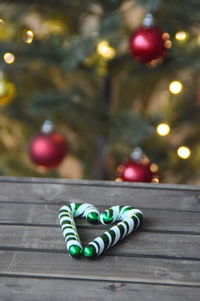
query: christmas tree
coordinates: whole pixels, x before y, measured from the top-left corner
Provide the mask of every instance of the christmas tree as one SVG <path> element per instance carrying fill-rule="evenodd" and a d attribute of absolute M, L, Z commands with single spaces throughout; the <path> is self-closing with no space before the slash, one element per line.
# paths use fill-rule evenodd
<path fill-rule="evenodd" d="M 139 147 L 153 164 L 153 170 L 159 169 L 160 182 L 200 184 L 200 95 L 199 80 L 200 58 L 199 54 L 200 40 L 199 18 L 200 14 L 200 2 L 195 0 L 185 1 L 145 0 L 141 1 L 99 0 L 56 0 L 41 0 L 19 1 L 3 0 L 0 5 L 0 109 L 0 174 L 11 176 L 34 176 L 103 179 L 114 180 L 117 176 L 116 169 L 125 159 L 129 158 L 134 149 Z M 39 134 L 41 126 L 45 120 L 50 120 L 54 125 L 57 136 L 48 138 L 47 145 L 54 140 L 65 139 L 61 152 L 52 146 L 48 146 L 56 161 L 43 164 L 36 157 L 31 142 L 34 136 L 51 135 L 50 133 Z M 35 165 L 31 160 L 36 160 Z"/>

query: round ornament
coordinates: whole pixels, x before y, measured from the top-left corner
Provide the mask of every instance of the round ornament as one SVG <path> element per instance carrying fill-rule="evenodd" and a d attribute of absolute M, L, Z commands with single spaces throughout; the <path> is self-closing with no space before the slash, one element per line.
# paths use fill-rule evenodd
<path fill-rule="evenodd" d="M 156 26 L 151 26 L 149 27 L 140 27 L 137 31 L 133 33 L 130 39 L 130 49 L 132 54 L 135 59 L 141 62 L 147 63 L 152 61 L 153 60 L 163 58 L 167 53 L 167 41 L 169 40 L 169 36 L 168 34 L 163 32 L 160 27 Z"/>
<path fill-rule="evenodd" d="M 132 159 L 118 167 L 118 176 L 122 181 L 133 182 L 152 182 L 153 176 L 154 178 L 154 173 L 150 170 L 150 166 L 149 164 L 145 164 L 140 162 L 136 162 L 136 161 Z"/>
<path fill-rule="evenodd" d="M 52 132 L 42 132 L 32 139 L 29 149 L 29 153 L 32 160 L 35 164 L 48 168 L 55 168 L 61 163 L 68 151 L 68 148 L 67 143 L 63 135 L 60 133 L 53 130 Z"/>

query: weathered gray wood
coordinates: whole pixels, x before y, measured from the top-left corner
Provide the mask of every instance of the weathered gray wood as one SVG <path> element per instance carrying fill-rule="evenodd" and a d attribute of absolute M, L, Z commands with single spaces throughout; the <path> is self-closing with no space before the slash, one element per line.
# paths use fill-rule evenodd
<path fill-rule="evenodd" d="M 200 236 L 194 235 L 173 234 L 148 233 L 139 231 L 134 233 L 106 252 L 106 254 L 112 255 L 135 256 L 135 255 L 142 256 L 147 256 L 177 258 L 188 258 L 198 260 L 200 261 Z M 28 249 L 65 252 L 65 243 L 60 229 L 53 227 L 33 227 L 15 226 L 14 231 L 13 230 L 13 226 L 1 226 L 0 237 L 0 249 L 4 248 L 21 249 Z M 92 240 L 103 233 L 104 230 L 92 229 L 79 229 L 79 231 L 83 245 L 85 245 Z"/>
<path fill-rule="evenodd" d="M 142 229 L 148 231 L 162 231 L 186 233 L 193 233 L 200 234 L 200 211 L 195 212 L 168 210 L 164 210 L 142 209 L 144 214 L 144 219 Z M 59 205 L 31 204 L 0 203 L 0 224 L 9 224 L 44 225 L 56 226 L 58 223 L 57 219 L 60 206 Z M 85 227 L 93 227 L 84 220 L 77 219 L 77 225 L 81 225 Z M 101 210 L 105 209 L 105 206 L 99 206 L 100 211 Z"/>
<path fill-rule="evenodd" d="M 0 300 L 5 301 L 39 301 L 43 300 L 54 301 L 103 301 L 128 301 L 132 300 L 149 301 L 195 301 L 199 300 L 200 292 L 200 288 L 196 287 L 170 286 L 142 284 L 135 283 L 113 282 L 98 281 L 70 280 L 46 279 L 12 278 L 2 277 L 0 280 Z"/>
<path fill-rule="evenodd" d="M 183 186 L 183 190 L 174 185 L 170 186 L 149 184 L 136 184 L 109 182 L 101 182 L 97 183 L 80 181 L 62 181 L 59 185 L 59 181 L 29 180 L 21 180 L 17 179 L 11 182 L 5 179 L 1 186 L 0 197 L 0 201 L 17 202 L 32 202 L 50 204 L 61 204 L 63 201 L 73 199 L 80 199 L 83 201 L 92 201 L 92 203 L 110 206 L 115 205 L 125 205 L 131 203 L 144 208 L 155 208 L 159 209 L 163 208 L 167 208 L 183 210 L 200 210 L 200 189 L 197 187 L 189 187 Z"/>
<path fill-rule="evenodd" d="M 89 181 L 72 181 L 56 179 L 0 178 L 0 301 L 55 300 L 125 300 L 170 301 L 180 301 L 199 300 L 200 291 L 200 188 L 186 185 L 158 185 L 138 183 L 125 183 Z M 113 205 L 133 205 L 142 209 L 145 215 L 144 221 L 140 231 L 130 236 L 108 251 L 105 255 L 94 261 L 89 261 L 83 257 L 77 261 L 65 253 L 65 244 L 58 223 L 57 217 L 60 206 L 71 199 L 86 201 L 90 201 L 102 210 Z M 84 220 L 78 220 L 79 230 L 84 243 L 88 242 L 103 231 L 103 226 L 91 226 Z"/>
<path fill-rule="evenodd" d="M 143 188 L 155 186 L 159 185 L 160 187 L 161 188 L 173 190 L 173 189 L 178 190 L 199 190 L 199 186 L 194 185 L 182 184 L 156 184 L 146 183 L 140 182 L 142 183 L 134 182 L 136 183 L 126 182 L 105 181 L 99 180 L 74 180 L 57 178 L 53 178 L 25 177 L 18 177 L 4 176 L 0 176 L 0 183 L 25 183 L 29 182 L 29 183 L 58 184 L 82 185 L 91 186 L 112 186 L 121 184 L 125 187 L 138 187 Z"/>
<path fill-rule="evenodd" d="M 129 282 L 165 284 L 177 285 L 194 286 L 200 287 L 200 261 L 182 260 L 176 260 L 153 258 L 143 258 L 133 257 L 129 258 L 122 256 L 100 256 L 97 260 L 88 262 L 88 260 L 84 258 L 76 260 L 65 254 L 41 252 L 5 251 L 1 250 L 0 253 L 0 273 L 2 276 L 11 275 L 46 277 L 69 279 L 80 279 Z"/>

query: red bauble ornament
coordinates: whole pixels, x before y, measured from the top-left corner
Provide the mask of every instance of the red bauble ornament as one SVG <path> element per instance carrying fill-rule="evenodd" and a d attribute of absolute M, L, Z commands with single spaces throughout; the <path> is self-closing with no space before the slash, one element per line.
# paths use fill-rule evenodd
<path fill-rule="evenodd" d="M 34 163 L 40 166 L 43 166 L 47 168 L 54 168 L 58 166 L 61 162 L 67 153 L 68 149 L 66 141 L 63 135 L 55 131 L 48 133 L 41 133 L 34 138 L 33 139 L 30 145 L 29 151 L 30 155 L 31 158 Z"/>
<path fill-rule="evenodd" d="M 169 36 L 167 33 L 163 33 L 163 31 L 157 26 L 153 26 L 149 27 L 143 27 L 139 28 L 136 32 L 134 32 L 130 39 L 130 46 L 131 52 L 135 59 L 139 61 L 147 63 L 155 59 L 163 58 L 166 54 L 167 53 L 167 49 L 165 45 L 166 40 L 169 40 Z"/>
<path fill-rule="evenodd" d="M 149 164 L 145 164 L 139 163 L 134 160 L 129 160 L 129 161 L 122 165 L 118 167 L 118 177 L 121 178 L 122 181 L 133 182 L 151 182 L 154 175 L 154 173 L 150 170 L 150 166 Z"/>

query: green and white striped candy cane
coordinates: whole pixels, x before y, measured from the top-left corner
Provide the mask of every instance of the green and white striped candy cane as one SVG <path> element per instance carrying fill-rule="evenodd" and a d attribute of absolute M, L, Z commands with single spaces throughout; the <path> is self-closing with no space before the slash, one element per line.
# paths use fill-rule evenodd
<path fill-rule="evenodd" d="M 143 217 L 143 213 L 138 209 L 128 206 L 114 206 L 107 210 L 106 210 L 101 214 L 100 219 L 101 223 L 106 224 L 111 224 L 115 222 L 120 221 L 118 224 L 112 227 L 94 240 L 94 241 L 89 243 L 87 247 L 84 250 L 84 255 L 88 258 L 94 258 L 99 255 L 107 249 L 114 245 L 120 240 L 131 233 L 132 231 L 137 229 L 142 221 Z"/>
<path fill-rule="evenodd" d="M 69 205 L 65 205 L 60 208 L 59 217 L 61 227 L 65 241 L 67 249 L 70 255 L 74 257 L 78 257 L 83 253 L 83 249 L 74 219 L 76 217 L 86 218 L 89 222 L 95 224 L 99 222 L 100 218 L 100 214 L 97 208 L 94 206 L 88 203 L 70 203 Z"/>

